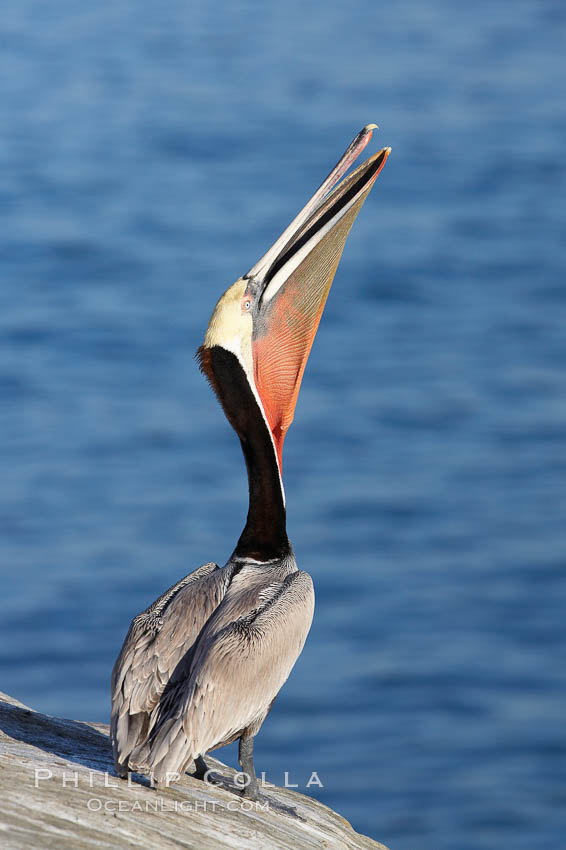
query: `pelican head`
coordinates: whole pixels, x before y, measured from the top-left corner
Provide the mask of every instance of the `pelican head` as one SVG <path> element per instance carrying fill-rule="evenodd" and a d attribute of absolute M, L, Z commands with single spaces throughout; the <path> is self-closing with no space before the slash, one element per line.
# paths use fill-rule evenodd
<path fill-rule="evenodd" d="M 270 433 L 281 474 L 283 442 L 293 417 L 304 370 L 347 236 L 358 213 L 390 153 L 391 148 L 384 148 L 368 159 L 348 176 L 338 182 L 370 140 L 376 124 L 369 124 L 361 130 L 311 199 L 262 258 L 221 296 L 214 310 L 199 354 L 202 367 L 219 397 L 229 419 L 242 439 L 242 429 L 238 423 L 239 417 L 222 390 L 223 377 L 215 367 L 209 353 L 218 347 L 231 353 L 240 365 Z"/>

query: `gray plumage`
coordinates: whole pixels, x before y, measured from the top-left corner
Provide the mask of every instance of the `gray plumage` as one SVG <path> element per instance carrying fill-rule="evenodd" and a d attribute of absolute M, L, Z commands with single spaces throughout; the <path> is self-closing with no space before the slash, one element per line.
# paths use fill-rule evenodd
<path fill-rule="evenodd" d="M 314 592 L 310 575 L 298 570 L 292 553 L 279 564 L 231 561 L 223 568 L 207 563 L 175 585 L 133 620 L 112 674 L 112 734 L 117 771 L 123 776 L 129 768 L 151 773 L 156 783 L 167 782 L 167 774 L 181 774 L 197 756 L 241 737 L 256 734 L 301 651 L 310 628 L 314 607 Z"/>

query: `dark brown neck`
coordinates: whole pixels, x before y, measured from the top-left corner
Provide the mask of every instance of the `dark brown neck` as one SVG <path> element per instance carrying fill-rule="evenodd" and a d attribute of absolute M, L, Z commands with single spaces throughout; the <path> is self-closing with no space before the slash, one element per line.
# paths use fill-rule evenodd
<path fill-rule="evenodd" d="M 243 368 L 234 354 L 219 346 L 210 348 L 200 347 L 198 354 L 202 370 L 209 380 L 220 402 L 231 425 L 239 436 L 247 468 L 249 487 L 249 507 L 246 525 L 240 537 L 234 555 L 240 557 L 250 557 L 262 561 L 282 558 L 288 553 L 290 546 L 286 532 L 286 514 L 279 472 L 271 435 Z"/>

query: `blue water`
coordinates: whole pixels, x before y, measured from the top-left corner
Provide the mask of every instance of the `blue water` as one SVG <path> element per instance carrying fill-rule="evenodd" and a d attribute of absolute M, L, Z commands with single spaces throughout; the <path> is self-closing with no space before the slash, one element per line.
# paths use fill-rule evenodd
<path fill-rule="evenodd" d="M 107 719 L 109 673 L 131 617 L 180 577 L 207 560 L 226 561 L 241 530 L 247 506 L 244 466 L 236 440 L 192 359 L 218 295 L 254 263 L 320 182 L 360 126 L 374 120 L 382 127 L 370 149 L 392 144 L 392 154 L 349 238 L 306 374 L 285 457 L 289 531 L 300 565 L 313 575 L 317 594 L 315 621 L 304 652 L 257 740 L 257 765 L 274 781 L 304 784 L 315 770 L 325 787 L 308 790 L 393 850 L 561 849 L 565 830 L 566 295 L 565 6 L 553 0 L 453 4 L 446 0 L 307 4 L 147 2 L 50 3 L 17 0 L 2 13 L 0 374 L 1 688 L 42 711 L 76 718 Z"/>

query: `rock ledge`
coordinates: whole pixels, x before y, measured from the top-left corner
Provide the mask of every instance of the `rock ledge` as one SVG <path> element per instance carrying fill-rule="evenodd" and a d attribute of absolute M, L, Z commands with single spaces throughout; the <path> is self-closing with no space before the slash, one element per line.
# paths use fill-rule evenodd
<path fill-rule="evenodd" d="M 54 718 L 36 712 L 0 692 L 0 844 L 4 850 L 85 850 L 130 847 L 151 850 L 173 850 L 180 848 L 199 850 L 241 850 L 249 848 L 268 850 L 388 850 L 384 846 L 355 832 L 345 819 L 317 801 L 288 789 L 267 787 L 265 794 L 288 806 L 294 806 L 304 821 L 266 810 L 259 804 L 253 808 L 225 790 L 208 785 L 187 775 L 166 790 L 153 791 L 142 777 L 134 776 L 129 783 L 115 777 L 107 725 Z M 208 758 L 214 769 L 228 776 L 235 772 L 217 760 Z"/>

